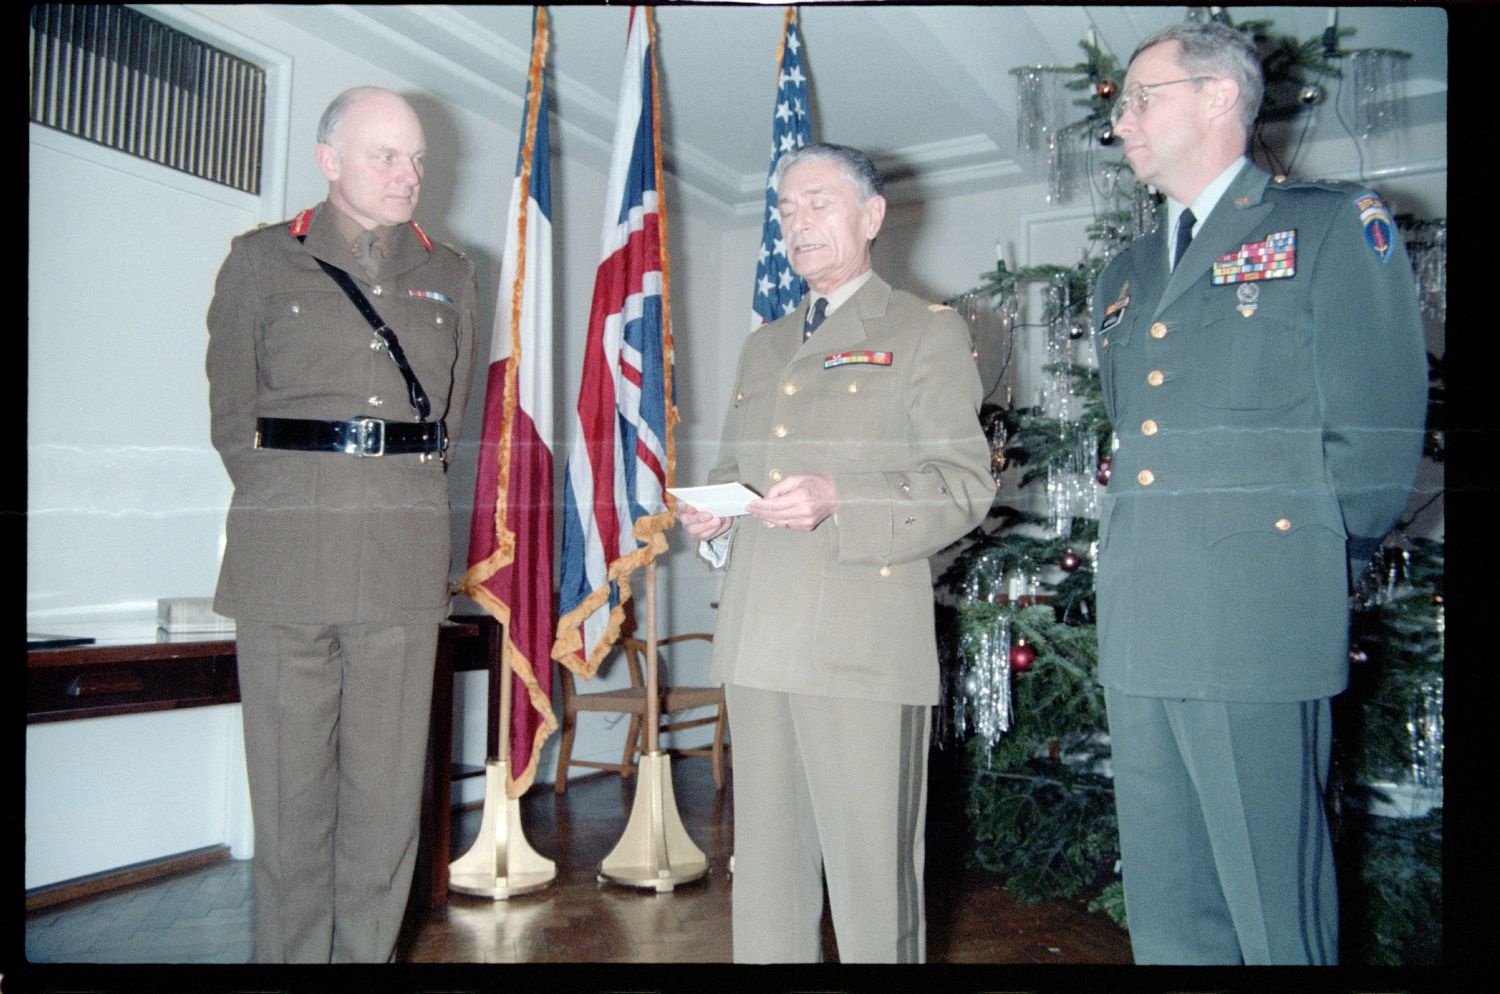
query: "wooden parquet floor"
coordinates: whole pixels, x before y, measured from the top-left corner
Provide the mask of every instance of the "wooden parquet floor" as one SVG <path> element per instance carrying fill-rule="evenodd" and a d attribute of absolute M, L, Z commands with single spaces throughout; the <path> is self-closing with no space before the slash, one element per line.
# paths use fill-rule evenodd
<path fill-rule="evenodd" d="M 597 882 L 597 868 L 619 840 L 630 815 L 635 785 L 610 774 L 575 780 L 561 797 L 542 789 L 522 800 L 523 823 L 532 848 L 558 863 L 558 878 L 545 890 L 500 902 L 453 893 L 447 907 L 410 916 L 397 957 L 408 964 L 727 963 L 731 959 L 729 858 L 733 850 L 732 777 L 722 792 L 714 789 L 708 760 L 694 757 L 673 761 L 673 789 L 685 829 L 710 860 L 707 877 L 663 893 Z M 224 863 L 26 918 L 26 959 L 32 963 L 245 963 L 250 951 L 250 875 L 246 863 Z M 935 793 L 928 829 L 928 961 L 936 964 L 1130 964 L 1128 936 L 1107 918 L 1070 903 L 1026 904 L 1011 898 L 995 876 L 963 867 L 964 841 Z M 479 810 L 456 815 L 454 857 L 467 851 L 479 830 Z M 836 943 L 825 915 L 825 961 L 837 962 Z"/>
<path fill-rule="evenodd" d="M 685 829 L 709 859 L 709 874 L 666 893 L 597 882 L 598 866 L 618 842 L 629 818 L 635 783 L 610 775 L 574 780 L 565 795 L 536 794 L 523 801 L 523 824 L 534 849 L 558 863 L 558 878 L 545 890 L 499 902 L 453 893 L 448 905 L 414 922 L 403 939 L 403 960 L 415 963 L 725 963 L 731 960 L 729 858 L 733 850 L 732 770 L 724 791 L 714 790 L 708 759 L 684 758 L 673 762 L 673 789 Z M 928 962 L 962 964 L 1130 964 L 1128 936 L 1107 918 L 1067 902 L 1028 905 L 1011 898 L 995 876 L 962 866 L 965 845 L 951 805 L 934 804 L 928 821 Z M 455 823 L 455 855 L 466 852 L 479 828 L 479 811 L 470 811 Z M 836 942 L 825 914 L 824 958 L 837 963 Z"/>

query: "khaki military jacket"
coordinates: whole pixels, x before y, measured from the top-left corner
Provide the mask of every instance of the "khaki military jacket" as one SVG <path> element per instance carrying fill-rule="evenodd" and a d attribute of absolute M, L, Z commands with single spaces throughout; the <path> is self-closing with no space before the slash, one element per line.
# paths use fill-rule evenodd
<path fill-rule="evenodd" d="M 413 454 L 360 457 L 338 453 L 256 449 L 253 445 L 257 417 L 343 420 L 365 416 L 416 422 L 401 374 L 386 349 L 375 349 L 372 328 L 315 260 L 320 258 L 348 272 L 398 338 L 432 405 L 431 419 L 446 418 L 450 439 L 458 437 L 473 370 L 477 291 L 472 264 L 454 250 L 428 242 L 407 224 L 394 230 L 376 282 L 365 277 L 324 204 L 314 212 L 303 243 L 282 223 L 237 236 L 219 273 L 208 319 L 207 365 L 214 443 L 235 486 L 214 609 L 234 618 L 284 622 L 413 624 L 439 621 L 447 615 L 450 536 L 448 481 L 443 462 Z"/>
<path fill-rule="evenodd" d="M 939 685 L 934 629 L 932 576 L 927 557 L 974 528 L 989 510 L 994 491 L 987 444 L 976 417 L 982 394 L 967 326 L 951 309 L 930 305 L 872 276 L 805 344 L 801 336 L 806 307 L 753 333 L 742 350 L 713 482 L 740 481 L 759 493 L 794 473 L 831 475 L 837 491 L 838 511 L 810 532 L 769 528 L 749 515 L 736 520 L 730 539 L 713 662 L 715 680 L 761 689 L 908 704 L 935 704 Z"/>
<path fill-rule="evenodd" d="M 1406 505 L 1420 457 L 1426 394 L 1425 348 L 1410 265 L 1385 205 L 1367 190 L 1342 184 L 1276 180 L 1247 164 L 1203 223 L 1175 271 L 1169 274 L 1163 233 L 1137 240 L 1108 265 L 1097 280 L 1093 313 L 1104 400 L 1118 443 L 1101 519 L 1097 584 L 1100 680 L 1128 694 L 1214 700 L 1281 702 L 1331 697 L 1347 684 L 1348 562 L 1365 562 Z"/>

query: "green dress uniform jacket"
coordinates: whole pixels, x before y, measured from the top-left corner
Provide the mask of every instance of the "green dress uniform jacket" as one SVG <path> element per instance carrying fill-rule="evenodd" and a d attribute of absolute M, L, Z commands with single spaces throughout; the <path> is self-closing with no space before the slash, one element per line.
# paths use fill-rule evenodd
<path fill-rule="evenodd" d="M 1348 568 L 1365 563 L 1406 505 L 1422 448 L 1426 392 L 1424 339 L 1409 261 L 1380 198 L 1351 185 L 1276 179 L 1247 164 L 1200 228 L 1174 272 L 1169 273 L 1163 232 L 1137 240 L 1106 266 L 1096 285 L 1093 313 L 1104 400 L 1118 442 L 1101 517 L 1098 578 L 1099 679 L 1107 687 L 1132 695 L 1229 701 L 1286 702 L 1330 697 L 1347 685 Z"/>
<path fill-rule="evenodd" d="M 966 325 L 951 308 L 929 305 L 873 276 L 803 342 L 805 307 L 754 332 L 743 347 L 713 483 L 739 481 L 760 493 L 788 475 L 819 474 L 834 478 L 838 511 L 810 532 L 769 528 L 751 516 L 738 518 L 732 530 L 712 664 L 714 680 L 766 690 L 918 705 L 939 700 L 930 556 L 977 525 L 987 513 L 994 493 L 987 443 L 976 418 L 982 391 Z"/>
<path fill-rule="evenodd" d="M 370 282 L 339 233 L 327 206 L 317 208 L 302 242 L 282 223 L 240 235 L 221 269 L 208 318 L 210 337 L 207 355 L 213 441 L 235 486 L 214 609 L 229 617 L 289 623 L 436 624 L 447 616 L 451 526 L 444 462 L 409 454 L 374 457 L 254 448 L 257 417 L 340 420 L 369 416 L 404 422 L 416 421 L 400 371 L 353 304 L 316 262 L 320 258 L 347 272 L 397 336 L 417 377 L 431 399 L 433 420 L 445 417 L 449 438 L 458 438 L 471 379 L 476 317 L 474 266 L 461 255 L 403 224 L 391 233 L 378 284 Z"/>
<path fill-rule="evenodd" d="M 1329 965 L 1337 960 L 1337 888 L 1322 798 L 1330 757 L 1330 699 L 1347 685 L 1349 563 L 1366 561 L 1406 504 L 1420 456 L 1426 384 L 1423 341 L 1410 267 L 1383 202 L 1365 190 L 1313 182 L 1282 182 L 1247 164 L 1230 183 L 1170 275 L 1163 234 L 1140 239 L 1104 268 L 1096 287 L 1094 310 L 1104 400 L 1118 443 L 1102 512 L 1097 581 L 1099 669 L 1109 717 L 1124 889 L 1135 963 Z"/>

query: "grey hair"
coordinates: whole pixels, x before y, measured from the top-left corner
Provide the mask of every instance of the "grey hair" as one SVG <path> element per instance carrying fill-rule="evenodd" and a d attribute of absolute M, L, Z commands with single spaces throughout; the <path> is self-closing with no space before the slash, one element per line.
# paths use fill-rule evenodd
<path fill-rule="evenodd" d="M 1215 21 L 1205 23 L 1183 22 L 1175 23 L 1153 33 L 1140 43 L 1131 57 L 1131 63 L 1146 49 L 1165 42 L 1176 41 L 1181 45 L 1180 62 L 1189 73 L 1232 78 L 1238 83 L 1240 117 L 1248 136 L 1260 110 L 1264 89 L 1262 64 L 1259 54 L 1245 33 Z"/>
<path fill-rule="evenodd" d="M 358 98 L 375 93 L 389 92 L 378 87 L 368 86 L 358 86 L 344 91 L 334 98 L 326 108 L 319 120 L 316 135 L 318 144 L 333 144 L 333 136 L 345 112 Z"/>
<path fill-rule="evenodd" d="M 819 142 L 808 144 L 785 153 L 778 159 L 774 174 L 775 185 L 778 189 L 787 170 L 798 163 L 810 161 L 829 161 L 837 165 L 842 176 L 849 181 L 854 188 L 858 204 L 862 206 L 873 196 L 884 196 L 884 182 L 869 156 L 857 149 L 839 144 Z"/>

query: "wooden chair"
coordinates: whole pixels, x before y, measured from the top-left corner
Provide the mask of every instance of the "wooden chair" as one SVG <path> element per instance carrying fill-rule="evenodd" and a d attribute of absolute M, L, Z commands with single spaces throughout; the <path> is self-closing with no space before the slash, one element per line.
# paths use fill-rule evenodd
<path fill-rule="evenodd" d="M 566 792 L 568 767 L 581 766 L 615 772 L 623 778 L 633 775 L 646 738 L 643 721 L 646 711 L 645 663 L 646 641 L 628 637 L 620 640 L 630 679 L 630 686 L 589 693 L 578 692 L 574 676 L 566 667 L 560 667 L 562 708 L 560 746 L 554 790 L 559 794 Z M 675 686 L 671 683 L 667 653 L 661 651 L 672 645 L 692 641 L 713 642 L 709 633 L 687 633 L 658 639 L 658 680 L 661 699 L 659 712 L 661 734 L 714 724 L 713 745 L 701 748 L 670 749 L 674 754 L 712 756 L 715 787 L 721 790 L 724 784 L 725 730 L 727 718 L 723 686 Z M 574 759 L 572 753 L 578 713 L 586 711 L 618 713 L 631 716 L 620 763 Z M 671 720 L 671 715 L 701 707 L 715 707 L 715 715 Z"/>

